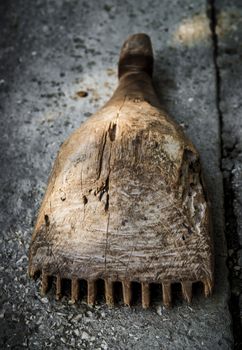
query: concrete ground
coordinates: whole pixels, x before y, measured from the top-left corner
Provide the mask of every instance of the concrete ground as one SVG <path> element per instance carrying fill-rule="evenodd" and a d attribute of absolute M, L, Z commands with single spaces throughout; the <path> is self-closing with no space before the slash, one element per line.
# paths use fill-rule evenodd
<path fill-rule="evenodd" d="M 241 202 L 242 143 L 241 101 L 238 94 L 242 84 L 240 59 L 242 53 L 241 44 L 242 9 L 237 1 L 221 0 L 209 1 L 169 0 L 135 1 L 95 0 L 91 1 L 73 0 L 14 0 L 0 2 L 0 63 L 1 181 L 0 223 L 1 277 L 0 346 L 4 349 L 138 349 L 232 349 L 234 344 L 239 349 L 240 315 L 238 311 L 239 302 L 241 306 L 242 229 Z M 200 152 L 209 195 L 212 205 L 216 262 L 215 294 L 207 300 L 197 294 L 191 307 L 177 300 L 173 309 L 168 311 L 157 305 L 145 311 L 139 306 L 129 309 L 124 307 L 109 309 L 101 304 L 91 309 L 84 303 L 70 305 L 67 300 L 57 302 L 40 296 L 37 283 L 27 277 L 28 251 L 33 226 L 44 192 L 53 161 L 60 145 L 71 132 L 107 101 L 117 84 L 117 63 L 120 47 L 127 35 L 143 31 L 151 36 L 156 60 L 154 79 L 156 90 L 166 110 L 181 124 Z M 81 89 L 89 94 L 82 98 L 76 94 Z M 229 250 L 228 272 L 226 266 L 227 256 L 226 233 Z"/>
<path fill-rule="evenodd" d="M 216 46 L 216 60 L 218 97 L 217 104 L 221 127 L 221 147 L 222 151 L 221 168 L 223 172 L 224 180 L 224 189 L 225 227 L 228 249 L 228 259 L 227 264 L 229 268 L 229 273 L 231 289 L 230 309 L 233 315 L 233 322 L 236 348 L 242 348 L 242 239 L 242 104 L 241 100 L 242 74 L 241 60 L 242 56 L 242 5 L 241 1 L 215 0 L 215 9 L 216 35 L 217 39 Z"/>

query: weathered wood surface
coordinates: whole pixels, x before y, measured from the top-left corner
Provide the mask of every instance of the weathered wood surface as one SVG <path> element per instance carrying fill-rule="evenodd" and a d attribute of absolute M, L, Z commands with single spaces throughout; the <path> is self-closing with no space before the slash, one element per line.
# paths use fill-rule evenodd
<path fill-rule="evenodd" d="M 163 296 L 170 283 L 181 282 L 184 297 L 187 301 L 191 301 L 191 282 L 200 281 L 204 283 L 207 295 L 211 293 L 213 282 L 213 255 L 209 219 L 209 207 L 202 180 L 198 153 L 181 129 L 162 109 L 152 86 L 152 49 L 148 37 L 144 35 L 137 35 L 129 38 L 121 50 L 119 69 L 120 82 L 118 87 L 110 101 L 73 133 L 60 149 L 49 182 L 46 194 L 40 210 L 32 241 L 30 253 L 30 274 L 34 275 L 38 271 L 71 279 L 82 278 L 91 282 L 100 278 L 105 279 L 109 298 L 112 302 L 110 285 L 106 280 L 126 282 L 137 281 L 143 283 L 143 305 L 148 307 L 148 291 L 146 283 L 163 283 Z M 164 304 L 170 304 L 170 297 L 165 295 Z M 124 297 L 129 300 L 129 294 Z"/>

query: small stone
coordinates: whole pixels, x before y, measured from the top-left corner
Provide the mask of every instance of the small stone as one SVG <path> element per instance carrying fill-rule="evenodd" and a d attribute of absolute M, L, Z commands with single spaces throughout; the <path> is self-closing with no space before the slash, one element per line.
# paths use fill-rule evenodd
<path fill-rule="evenodd" d="M 74 333 L 78 338 L 80 335 L 80 333 L 78 329 L 76 329 L 75 328 Z"/>
<path fill-rule="evenodd" d="M 83 332 L 81 338 L 83 340 L 89 340 L 90 337 L 88 333 L 84 331 Z"/>
<path fill-rule="evenodd" d="M 83 319 L 82 320 L 84 324 L 89 323 L 92 321 L 91 318 L 87 317 L 83 317 Z"/>
<path fill-rule="evenodd" d="M 80 91 L 76 92 L 76 95 L 82 98 L 87 97 L 88 96 L 88 92 L 84 91 Z"/>
<path fill-rule="evenodd" d="M 159 305 L 158 307 L 157 305 L 156 311 L 158 315 L 162 316 L 163 312 L 163 308 Z"/>
<path fill-rule="evenodd" d="M 87 311 L 86 313 L 87 317 L 93 317 L 93 315 L 91 311 Z"/>
<path fill-rule="evenodd" d="M 104 340 L 101 345 L 101 347 L 103 350 L 107 350 L 108 348 L 108 346 L 106 342 Z"/>
<path fill-rule="evenodd" d="M 40 301 L 44 304 L 47 304 L 49 302 L 48 298 L 44 297 L 40 299 L 42 300 Z"/>
<path fill-rule="evenodd" d="M 83 316 L 81 314 L 76 316 L 70 321 L 76 323 L 80 321 L 78 320 L 81 320 Z"/>

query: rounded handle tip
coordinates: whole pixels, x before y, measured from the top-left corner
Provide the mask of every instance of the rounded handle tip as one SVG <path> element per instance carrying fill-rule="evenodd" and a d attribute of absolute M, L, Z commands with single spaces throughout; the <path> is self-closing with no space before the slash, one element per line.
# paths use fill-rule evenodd
<path fill-rule="evenodd" d="M 128 72 L 145 72 L 152 76 L 153 68 L 153 53 L 152 46 L 150 38 L 147 34 L 140 33 L 129 36 L 124 43 L 121 50 L 119 61 L 119 79 L 123 75 Z"/>

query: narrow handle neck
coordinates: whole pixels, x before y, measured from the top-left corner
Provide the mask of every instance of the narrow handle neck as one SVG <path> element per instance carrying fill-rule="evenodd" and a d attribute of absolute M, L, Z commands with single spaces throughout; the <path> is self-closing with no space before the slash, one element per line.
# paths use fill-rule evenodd
<path fill-rule="evenodd" d="M 119 84 L 113 95 L 108 103 L 109 104 L 115 104 L 125 100 L 126 99 L 131 100 L 137 101 L 135 100 L 145 101 L 149 103 L 155 107 L 160 107 L 160 104 L 153 86 L 151 76 L 145 72 L 129 72 L 123 75 L 122 75 L 119 81 Z"/>
<path fill-rule="evenodd" d="M 151 41 L 148 35 L 141 33 L 129 36 L 124 43 L 121 49 L 118 68 L 119 85 L 107 105 L 118 103 L 124 101 L 126 98 L 130 100 L 144 100 L 155 106 L 160 107 L 160 105 L 152 83 L 153 61 L 153 53 Z"/>

